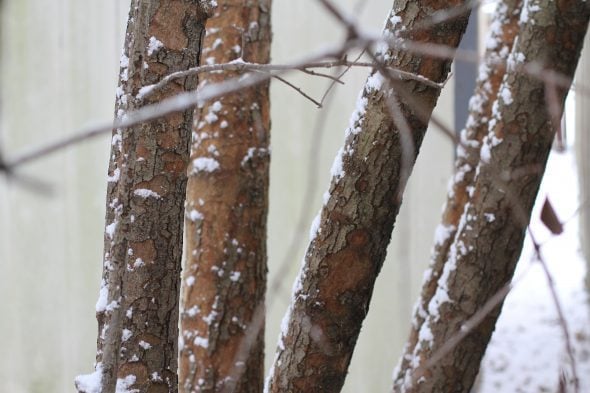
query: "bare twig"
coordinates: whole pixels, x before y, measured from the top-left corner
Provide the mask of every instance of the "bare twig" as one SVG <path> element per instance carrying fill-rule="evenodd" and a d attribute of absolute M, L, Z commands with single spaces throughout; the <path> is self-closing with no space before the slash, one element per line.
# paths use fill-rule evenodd
<path fill-rule="evenodd" d="M 318 107 L 316 108 L 322 108 L 322 104 L 307 94 L 299 87 L 290 82 L 284 78 L 280 76 L 276 75 L 273 74 L 272 77 L 280 81 L 294 90 L 313 103 Z"/>
<path fill-rule="evenodd" d="M 535 255 L 542 268 L 545 275 L 552 299 L 558 316 L 559 322 L 564 338 L 565 348 L 571 364 L 572 377 L 574 386 L 574 392 L 579 393 L 579 378 L 577 368 L 577 363 L 574 352 L 569 327 L 563 311 L 563 308 L 559 299 L 553 278 L 546 262 L 542 254 L 540 245 L 536 240 L 531 228 L 529 226 L 528 232 L 533 244 Z"/>
<path fill-rule="evenodd" d="M 175 79 L 201 72 L 208 72 L 224 70 L 229 71 L 237 71 L 250 67 L 251 72 L 214 85 L 208 85 L 196 91 L 181 93 L 156 104 L 148 105 L 129 113 L 123 118 L 118 118 L 111 122 L 105 122 L 77 130 L 72 135 L 53 141 L 12 158 L 5 161 L 6 167 L 13 168 L 46 156 L 67 147 L 111 131 L 113 129 L 130 127 L 139 123 L 150 121 L 177 111 L 181 111 L 201 103 L 263 82 L 281 73 L 294 70 L 314 68 L 329 68 L 340 66 L 374 67 L 374 63 L 358 62 L 354 63 L 346 60 L 324 61 L 325 58 L 336 57 L 342 52 L 360 44 L 354 40 L 348 40 L 341 47 L 334 51 L 328 51 L 312 58 L 294 62 L 290 65 L 271 65 L 237 62 L 207 66 L 197 67 L 183 73 L 170 74 L 159 83 L 145 88 L 138 93 L 145 98 Z M 437 84 L 421 76 L 397 70 L 390 71 L 404 77 L 415 79 L 427 84 Z M 254 71 L 271 71 L 272 69 L 279 72 L 254 75 Z"/>
<path fill-rule="evenodd" d="M 421 366 L 414 371 L 413 379 L 417 379 L 427 371 L 431 367 L 435 365 L 449 353 L 474 329 L 501 303 L 502 303 L 508 294 L 514 287 L 514 283 L 507 283 L 495 294 L 470 318 L 463 323 L 458 331 L 452 336 Z"/>
<path fill-rule="evenodd" d="M 4 171 L 40 158 L 62 149 L 110 131 L 114 128 L 124 128 L 155 119 L 177 111 L 181 111 L 202 102 L 255 85 L 284 72 L 298 70 L 309 74 L 311 68 L 330 68 L 342 66 L 351 67 L 367 67 L 372 68 L 377 65 L 372 62 L 352 62 L 345 59 L 327 61 L 326 58 L 341 58 L 340 54 L 356 47 L 365 47 L 370 43 L 374 44 L 383 42 L 393 47 L 403 48 L 409 52 L 447 59 L 454 58 L 461 61 L 478 62 L 478 57 L 475 52 L 458 50 L 442 45 L 421 43 L 409 41 L 388 40 L 382 37 L 367 38 L 349 37 L 345 43 L 338 48 L 308 59 L 280 65 L 247 63 L 240 60 L 224 64 L 206 65 L 181 72 L 170 74 L 154 85 L 144 87 L 138 94 L 145 99 L 175 79 L 204 72 L 225 71 L 239 72 L 250 71 L 250 73 L 229 79 L 221 83 L 207 86 L 195 92 L 180 93 L 157 104 L 148 105 L 134 112 L 129 113 L 125 119 L 117 119 L 113 122 L 105 122 L 77 130 L 69 136 L 46 144 L 23 153 L 5 161 L 5 168 L 0 168 Z M 551 70 L 543 69 L 539 64 L 530 63 L 522 68 L 522 72 L 551 82 L 560 87 L 567 87 L 571 79 Z M 403 78 L 415 80 L 432 87 L 441 88 L 445 84 L 432 81 L 419 75 L 391 68 L 387 71 Z M 590 95 L 590 88 L 579 84 L 575 86 L 578 91 Z M 255 71 L 277 71 L 277 73 L 252 75 Z"/>
<path fill-rule="evenodd" d="M 481 0 L 472 0 L 472 1 L 450 8 L 434 12 L 429 18 L 413 26 L 411 30 L 412 32 L 424 30 L 431 28 L 436 25 L 441 23 L 455 19 L 471 11 L 480 5 Z"/>
<path fill-rule="evenodd" d="M 330 75 L 318 73 L 310 69 L 321 68 L 327 69 L 342 66 L 349 67 L 360 67 L 371 68 L 375 65 L 370 62 L 349 61 L 344 58 L 337 60 L 322 60 L 306 63 L 298 64 L 264 64 L 244 62 L 241 58 L 228 63 L 198 66 L 185 71 L 176 72 L 168 75 L 157 83 L 152 85 L 146 86 L 139 92 L 141 98 L 146 98 L 151 96 L 173 81 L 179 79 L 198 74 L 212 72 L 233 72 L 240 73 L 257 71 L 258 72 L 268 72 L 279 71 L 283 72 L 292 71 L 299 71 L 311 75 L 325 77 L 333 79 Z M 391 68 L 391 72 L 396 73 L 409 79 L 414 79 L 441 87 L 437 84 L 419 75 Z M 324 58 L 332 57 L 328 55 Z M 367 41 L 366 45 L 370 44 Z"/>
<path fill-rule="evenodd" d="M 324 93 L 321 100 L 322 104 L 325 101 L 329 94 L 333 89 L 336 85 L 335 81 L 328 86 L 328 87 Z M 341 82 L 341 78 L 342 78 L 349 72 L 352 67 L 353 66 L 347 66 L 344 71 L 341 72 L 335 79 Z M 363 55 L 365 51 L 364 50 L 359 53 L 359 54 L 355 60 L 355 62 L 359 61 L 360 59 Z"/>
<path fill-rule="evenodd" d="M 335 77 L 332 75 L 315 71 L 304 68 L 298 70 L 302 72 L 313 76 L 317 76 L 326 78 L 331 80 L 336 83 L 343 85 L 344 85 L 344 83 L 339 77 Z"/>

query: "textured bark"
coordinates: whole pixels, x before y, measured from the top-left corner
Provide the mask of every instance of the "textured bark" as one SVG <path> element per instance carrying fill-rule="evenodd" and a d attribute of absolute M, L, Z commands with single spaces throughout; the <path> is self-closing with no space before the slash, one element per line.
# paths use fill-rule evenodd
<path fill-rule="evenodd" d="M 334 163 L 332 182 L 323 207 L 312 228 L 313 237 L 294 289 L 294 297 L 284 321 L 276 356 L 266 388 L 273 392 L 338 392 L 342 387 L 361 326 L 366 315 L 375 281 L 384 260 L 396 216 L 401 204 L 401 196 L 426 130 L 427 121 L 407 105 L 401 104 L 400 110 L 409 125 L 411 136 L 400 131 L 398 124 L 402 119 L 392 117 L 393 93 L 381 75 L 374 72 L 366 83 L 347 132 L 345 143 Z M 463 1 L 440 2 L 434 1 L 402 1 L 396 1 L 386 23 L 385 35 L 423 42 L 457 46 L 467 24 L 468 13 L 426 29 L 412 30 L 413 26 L 423 23 L 434 13 L 448 7 L 463 5 Z M 445 81 L 452 61 L 429 58 L 404 51 L 390 49 L 380 55 L 386 64 L 413 73 L 419 74 L 435 82 Z M 435 88 L 413 80 L 401 80 L 395 87 L 421 104 L 423 113 L 431 114 L 440 92 Z"/>
<path fill-rule="evenodd" d="M 429 268 L 426 273 L 420 298 L 414 310 L 410 335 L 396 372 L 407 369 L 412 360 L 412 354 L 419 339 L 419 332 L 427 312 L 428 305 L 436 291 L 438 280 L 441 274 L 468 198 L 468 188 L 472 186 L 480 156 L 481 142 L 488 132 L 488 124 L 492 116 L 492 106 L 495 100 L 506 69 L 506 61 L 511 50 L 518 30 L 522 0 L 506 0 L 498 4 L 490 29 L 490 33 L 486 41 L 486 50 L 483 63 L 481 64 L 474 94 L 469 104 L 469 116 L 460 136 L 454 168 L 454 175 L 450 182 L 447 198 L 442 215 L 441 223 L 437 229 Z"/>
<path fill-rule="evenodd" d="M 117 389 L 133 389 L 138 392 L 177 392 L 178 305 L 182 249 L 182 233 L 186 179 L 193 111 L 187 110 L 149 123 L 113 131 L 108 183 L 103 276 L 97 310 L 99 325 L 95 374 L 76 378 L 76 386 L 80 392 L 113 392 Z M 145 102 L 137 98 L 140 88 L 157 82 L 168 73 L 184 70 L 197 65 L 206 16 L 212 10 L 209 1 L 179 0 L 162 1 L 154 0 L 146 1 L 132 0 L 117 92 L 116 117 L 124 117 L 128 112 L 186 90 L 195 89 L 196 77 L 176 81 Z"/>
<path fill-rule="evenodd" d="M 398 373 L 393 390 L 401 392 L 469 392 L 477 374 L 480 362 L 493 331 L 501 306 L 497 306 L 481 323 L 447 354 L 428 368 L 421 368 L 449 339 L 460 331 L 465 321 L 471 317 L 512 278 L 520 253 L 531 211 L 541 180 L 554 136 L 554 128 L 551 123 L 550 104 L 557 104 L 562 111 L 567 89 L 547 90 L 544 81 L 521 72 L 524 62 L 542 64 L 545 68 L 573 77 L 587 27 L 590 10 L 584 1 L 574 0 L 558 1 L 543 0 L 525 2 L 521 18 L 520 32 L 507 63 L 508 67 L 495 104 L 488 134 L 481 143 L 480 160 L 465 208 L 434 295 L 425 310 L 424 321 L 418 333 L 419 341 L 411 355 L 411 363 Z M 553 103 L 549 99 L 554 92 L 556 97 Z"/>
<path fill-rule="evenodd" d="M 264 83 L 208 103 L 196 111 L 187 195 L 186 218 L 186 267 L 184 275 L 183 308 L 181 312 L 180 387 L 182 392 L 261 392 L 264 375 L 264 295 L 266 287 L 266 222 L 268 206 L 269 151 L 270 125 L 269 83 Z M 204 43 L 202 63 L 226 63 L 241 57 L 247 62 L 265 63 L 269 61 L 271 36 L 270 23 L 270 0 L 219 0 L 216 13 L 207 23 L 207 33 Z M 225 73 L 212 73 L 202 77 L 201 84 L 220 82 L 229 76 Z"/>

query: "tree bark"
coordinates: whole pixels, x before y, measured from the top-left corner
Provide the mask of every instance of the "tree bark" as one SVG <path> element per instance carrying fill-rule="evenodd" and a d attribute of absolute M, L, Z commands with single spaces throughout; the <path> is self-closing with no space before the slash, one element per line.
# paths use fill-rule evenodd
<path fill-rule="evenodd" d="M 139 392 L 177 392 L 178 305 L 182 249 L 182 231 L 187 169 L 193 110 L 169 115 L 153 122 L 113 131 L 108 184 L 103 277 L 96 309 L 99 324 L 95 373 L 76 378 L 78 392 L 113 392 L 128 389 Z M 132 0 L 117 91 L 116 116 L 120 118 L 132 111 L 183 91 L 196 88 L 196 76 L 176 81 L 145 102 L 137 97 L 141 88 L 157 82 L 169 73 L 188 69 L 198 64 L 205 21 L 213 6 L 209 1 L 179 0 L 162 1 L 154 0 L 146 1 Z"/>
<path fill-rule="evenodd" d="M 323 207 L 312 228 L 312 239 L 295 285 L 292 302 L 285 317 L 276 355 L 266 388 L 270 392 L 338 392 L 342 387 L 361 326 L 366 315 L 375 281 L 383 262 L 405 185 L 426 130 L 428 120 L 441 90 L 424 83 L 412 80 L 401 80 L 395 84 L 396 89 L 420 103 L 423 116 L 418 116 L 411 106 L 402 103 L 398 109 L 410 128 L 405 133 L 401 125 L 402 120 L 391 105 L 395 98 L 384 77 L 374 71 L 366 83 L 346 134 L 345 144 L 334 162 L 331 185 Z M 429 22 L 432 14 L 448 7 L 466 5 L 462 0 L 448 2 L 396 0 L 387 21 L 384 35 L 391 38 L 446 45 L 456 48 L 467 24 L 469 12 L 426 28 L 419 26 Z M 378 55 L 386 65 L 421 75 L 435 82 L 446 81 L 451 61 L 414 54 L 400 49 L 386 48 L 385 52 Z"/>
<path fill-rule="evenodd" d="M 208 103 L 196 111 L 187 194 L 186 219 L 186 267 L 184 275 L 184 291 L 181 315 L 180 383 L 182 392 L 261 392 L 264 378 L 264 297 L 266 286 L 266 223 L 268 204 L 270 117 L 269 83 L 267 82 Z M 202 64 L 230 62 L 239 58 L 249 62 L 264 63 L 269 62 L 271 37 L 270 14 L 271 0 L 220 0 L 216 13 L 207 23 L 207 33 L 204 43 Z M 227 74 L 212 73 L 202 77 L 201 84 L 220 82 L 227 78 Z"/>
<path fill-rule="evenodd" d="M 499 2 L 490 27 L 490 32 L 486 42 L 486 50 L 483 62 L 480 67 L 474 94 L 469 103 L 469 116 L 460 136 L 454 168 L 454 175 L 450 182 L 448 195 L 442 215 L 441 223 L 436 231 L 434 248 L 431 256 L 430 265 L 426 273 L 420 298 L 415 308 L 409 337 L 395 375 L 408 368 L 412 360 L 412 355 L 419 340 L 419 332 L 427 312 L 428 306 L 437 289 L 437 282 L 440 277 L 464 209 L 469 198 L 468 189 L 472 186 L 480 156 L 481 142 L 488 132 L 488 123 L 492 116 L 492 106 L 495 100 L 506 69 L 506 61 L 511 50 L 518 30 L 522 0 L 507 0 Z"/>
<path fill-rule="evenodd" d="M 520 254 L 531 211 L 541 180 L 568 88 L 553 88 L 550 83 L 523 72 L 525 64 L 533 64 L 572 78 L 574 73 L 587 27 L 590 11 L 587 4 L 582 0 L 549 1 L 526 1 L 521 14 L 520 32 L 507 63 L 507 72 L 500 88 L 487 135 L 482 142 L 478 167 L 468 194 L 468 199 L 435 292 L 425 310 L 424 320 L 418 333 L 419 341 L 411 354 L 409 364 L 397 374 L 394 386 L 395 392 L 469 392 L 477 374 L 480 362 L 493 330 L 502 305 L 495 307 L 492 312 L 450 351 L 433 364 L 428 363 L 440 348 L 463 328 L 466 321 L 481 309 L 484 304 L 512 279 L 515 266 Z"/>

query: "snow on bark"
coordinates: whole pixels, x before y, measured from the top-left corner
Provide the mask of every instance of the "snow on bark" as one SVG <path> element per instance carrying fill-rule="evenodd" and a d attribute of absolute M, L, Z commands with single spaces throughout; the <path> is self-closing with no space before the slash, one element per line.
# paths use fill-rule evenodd
<path fill-rule="evenodd" d="M 179 283 L 181 265 L 183 209 L 192 119 L 192 110 L 173 114 L 149 123 L 113 131 L 108 180 L 104 262 L 100 293 L 96 308 L 99 327 L 95 373 L 77 377 L 75 383 L 77 390 L 82 393 L 143 392 L 161 390 L 177 392 L 177 327 Z M 172 83 L 148 100 L 136 98 L 139 90 L 160 80 L 169 72 L 182 71 L 195 66 L 200 55 L 201 37 L 211 2 L 184 0 L 169 2 L 132 0 L 131 5 L 116 97 L 115 117 L 122 118 L 129 112 L 196 86 L 196 77 Z"/>
<path fill-rule="evenodd" d="M 449 184 L 447 199 L 443 210 L 441 223 L 437 229 L 429 268 L 425 277 L 420 298 L 414 310 L 410 335 L 399 365 L 394 373 L 396 387 L 408 376 L 402 374 L 409 368 L 409 364 L 414 358 L 413 354 L 420 343 L 419 335 L 427 312 L 436 313 L 436 308 L 448 299 L 443 284 L 440 288 L 437 284 L 443 273 L 443 268 L 460 222 L 480 157 L 481 142 L 488 132 L 488 124 L 492 115 L 492 107 L 505 74 L 506 62 L 518 30 L 518 22 L 523 0 L 507 0 L 498 3 L 486 42 L 486 50 L 483 62 L 480 66 L 474 94 L 469 103 L 469 114 L 465 127 L 461 132 L 457 152 L 457 157 L 454 165 L 455 173 Z M 445 270 L 448 276 L 451 265 Z"/>
<path fill-rule="evenodd" d="M 266 285 L 266 222 L 268 203 L 270 117 L 268 82 L 202 105 L 196 110 L 191 154 L 192 160 L 187 189 L 185 254 L 187 258 L 181 311 L 180 388 L 181 392 L 261 392 L 263 382 L 264 296 Z M 202 63 L 246 61 L 260 63 L 269 62 L 270 40 L 270 0 L 238 1 L 219 1 L 218 12 L 208 21 Z M 226 73 L 210 73 L 201 78 L 201 85 L 220 82 L 231 76 Z"/>
<path fill-rule="evenodd" d="M 395 86 L 400 98 L 410 96 L 421 105 L 426 116 L 419 117 L 407 102 L 401 98 L 400 110 L 409 126 L 410 135 L 401 131 L 391 110 L 392 92 L 387 80 L 374 71 L 367 80 L 345 135 L 345 141 L 332 169 L 332 182 L 320 214 L 318 230 L 311 229 L 312 240 L 294 287 L 292 301 L 284 321 L 274 362 L 264 390 L 271 392 L 339 392 L 342 386 L 363 319 L 366 315 L 376 277 L 385 257 L 385 252 L 401 202 L 401 196 L 426 130 L 429 117 L 440 93 L 439 89 L 415 80 L 399 80 Z M 425 22 L 432 14 L 444 8 L 465 5 L 464 1 L 438 2 L 424 0 L 412 2 L 397 0 L 387 18 L 384 35 L 456 47 L 466 27 L 468 12 L 450 21 L 446 21 L 437 26 L 436 33 L 429 30 L 412 30 L 413 26 Z M 446 81 L 451 62 L 447 60 L 430 59 L 398 49 L 380 47 L 378 57 L 387 64 L 436 82 Z M 404 150 L 408 140 L 412 151 Z"/>
<path fill-rule="evenodd" d="M 487 134 L 482 141 L 481 158 L 474 173 L 454 238 L 447 255 L 443 255 L 444 265 L 435 265 L 443 273 L 438 277 L 428 277 L 415 318 L 420 324 L 414 326 L 412 336 L 394 378 L 394 392 L 469 392 L 478 372 L 478 367 L 500 311 L 499 305 L 456 346 L 432 365 L 429 361 L 445 343 L 464 328 L 464 323 L 472 316 L 511 279 L 520 253 L 531 211 L 554 136 L 549 107 L 548 94 L 544 80 L 522 73 L 524 59 L 571 78 L 573 75 L 587 27 L 590 10 L 583 0 L 570 0 L 560 4 L 547 0 L 524 3 L 527 17 L 520 16 L 519 33 L 508 61 L 508 70 L 499 88 Z M 568 89 L 558 88 L 555 92 L 558 106 L 562 108 Z M 444 301 L 439 302 L 440 292 L 445 292 Z M 506 96 L 506 91 L 511 91 L 509 100 Z M 429 340 L 419 340 L 427 335 Z"/>

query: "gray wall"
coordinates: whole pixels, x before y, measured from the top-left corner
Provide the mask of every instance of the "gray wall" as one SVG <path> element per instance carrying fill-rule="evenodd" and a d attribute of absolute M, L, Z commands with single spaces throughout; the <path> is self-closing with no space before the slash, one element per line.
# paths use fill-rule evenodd
<path fill-rule="evenodd" d="M 100 276 L 105 192 L 109 137 L 101 137 L 22 168 L 22 174 L 53 185 L 52 195 L 44 195 L 11 181 L 0 180 L 0 347 L 5 356 L 0 357 L 0 391 L 15 393 L 27 392 L 59 393 L 73 391 L 74 375 L 92 370 L 96 335 L 94 309 Z M 111 119 L 117 70 L 126 14 L 126 2 L 114 0 L 77 1 L 73 0 L 3 0 L 0 70 L 0 143 L 5 153 L 15 153 L 53 139 L 86 124 Z M 269 292 L 269 317 L 267 330 L 268 360 L 272 359 L 281 318 L 289 300 L 293 276 L 297 273 L 307 243 L 309 223 L 320 207 L 322 194 L 328 186 L 330 165 L 339 146 L 367 70 L 356 70 L 349 73 L 326 109 L 320 110 L 287 87 L 274 82 L 272 90 L 273 123 L 269 243 L 271 283 L 277 280 L 277 270 L 294 235 L 301 235 L 294 254 L 287 257 L 288 272 L 281 276 L 282 290 Z M 418 292 L 451 169 L 452 149 L 448 140 L 434 129 L 427 137 L 406 194 L 392 242 L 352 364 L 346 392 L 383 391 L 389 387 L 391 374 L 408 331 L 410 313 Z M 273 16 L 274 29 L 273 62 L 286 62 L 336 42 L 345 33 L 317 7 L 316 0 L 276 0 Z M 361 16 L 364 27 L 379 32 L 392 0 L 376 0 L 366 3 Z M 322 96 L 327 80 L 293 75 L 292 80 L 316 98 Z M 313 166 L 317 186 L 306 206 L 302 206 L 307 185 L 311 146 L 315 143 L 320 152 Z M 452 83 L 447 84 L 437 113 L 452 126 Z M 326 117 L 320 142 L 313 128 L 320 117 Z M 343 0 L 338 3 L 349 9 L 359 1 Z M 296 228 L 299 217 L 303 215 L 305 226 Z"/>

